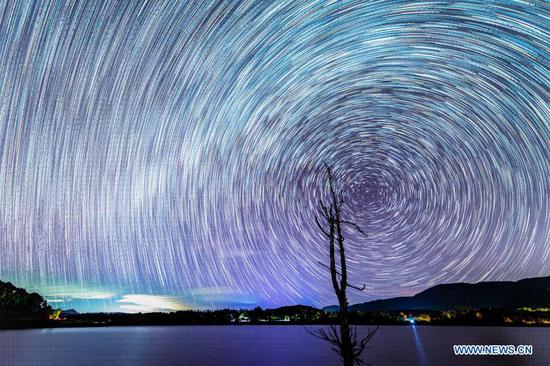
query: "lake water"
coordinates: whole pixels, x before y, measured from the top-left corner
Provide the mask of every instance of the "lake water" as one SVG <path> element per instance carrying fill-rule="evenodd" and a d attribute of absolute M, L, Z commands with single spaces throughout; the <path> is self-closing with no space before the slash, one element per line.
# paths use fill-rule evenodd
<path fill-rule="evenodd" d="M 299 365 L 339 365 L 338 357 L 325 342 L 309 335 L 302 326 L 245 325 L 241 326 L 170 326 L 78 328 L 0 331 L 0 365 L 5 366 L 111 366 L 138 366 L 143 365 L 188 366 Z M 395 326 L 384 326 L 379 329 L 365 354 L 365 361 L 374 366 L 395 366 L 498 365 L 550 365 L 550 328 L 475 327 Z M 453 356 L 452 344 L 532 344 L 534 349 L 534 356 Z"/>

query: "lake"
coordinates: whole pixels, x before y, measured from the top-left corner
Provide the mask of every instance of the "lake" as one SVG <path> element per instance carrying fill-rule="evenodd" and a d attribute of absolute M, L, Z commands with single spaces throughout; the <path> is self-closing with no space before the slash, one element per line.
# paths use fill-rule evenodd
<path fill-rule="evenodd" d="M 283 325 L 237 326 L 155 326 L 133 327 L 71 328 L 0 331 L 0 366 L 87 366 L 129 366 L 152 365 L 173 366 L 198 365 L 202 366 L 283 365 L 339 365 L 338 357 L 325 342 L 309 335 L 302 326 Z M 365 361 L 374 366 L 417 365 L 421 366 L 460 365 L 538 365 L 545 366 L 550 365 L 550 328 L 483 327 L 385 326 L 379 329 L 366 352 Z M 452 344 L 532 344 L 534 352 L 533 356 L 453 356 Z"/>

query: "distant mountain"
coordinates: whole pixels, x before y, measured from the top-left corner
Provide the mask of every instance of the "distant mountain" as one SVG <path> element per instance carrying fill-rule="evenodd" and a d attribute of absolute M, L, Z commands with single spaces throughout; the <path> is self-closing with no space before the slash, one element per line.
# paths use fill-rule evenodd
<path fill-rule="evenodd" d="M 382 300 L 378 300 L 357 304 L 350 306 L 350 310 L 369 311 L 373 312 L 409 310 L 436 310 L 441 311 L 446 310 L 490 308 L 505 308 L 510 309 L 524 307 L 538 308 L 543 307 L 550 307 L 550 276 L 524 279 L 516 282 L 482 282 L 474 284 L 464 283 L 443 284 L 434 286 L 411 297 L 399 297 Z M 334 305 L 322 309 L 329 311 L 337 311 L 339 307 Z"/>
<path fill-rule="evenodd" d="M 311 312 L 315 312 L 319 310 L 315 308 L 310 306 L 304 305 L 291 305 L 289 306 L 285 306 L 273 309 L 268 309 L 265 311 L 269 311 L 275 313 L 290 314 L 294 313 Z"/>
<path fill-rule="evenodd" d="M 80 314 L 77 310 L 73 309 L 70 309 L 66 310 L 62 310 L 60 316 L 60 317 L 64 317 L 74 315 L 78 315 Z"/>

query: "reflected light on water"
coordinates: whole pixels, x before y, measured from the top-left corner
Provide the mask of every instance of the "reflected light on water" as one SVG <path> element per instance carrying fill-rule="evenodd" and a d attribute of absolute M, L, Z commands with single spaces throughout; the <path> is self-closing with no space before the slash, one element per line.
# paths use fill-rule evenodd
<path fill-rule="evenodd" d="M 419 359 L 420 365 L 424 366 L 428 366 L 429 364 L 427 360 L 426 353 L 419 336 L 417 328 L 415 324 L 415 320 L 414 319 L 410 319 L 411 327 L 414 335 L 417 352 Z"/>

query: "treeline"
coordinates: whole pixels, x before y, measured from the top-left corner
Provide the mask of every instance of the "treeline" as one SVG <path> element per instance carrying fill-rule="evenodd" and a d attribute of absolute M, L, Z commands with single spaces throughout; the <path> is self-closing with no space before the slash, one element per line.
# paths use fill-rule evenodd
<path fill-rule="evenodd" d="M 355 311 L 350 313 L 351 317 L 350 321 L 356 324 L 408 324 L 431 325 L 470 325 L 503 326 L 509 325 L 520 326 L 550 326 L 550 308 L 520 308 L 516 309 L 494 308 L 484 308 L 480 309 L 465 309 L 442 311 L 420 310 L 385 312 L 367 312 Z"/>
<path fill-rule="evenodd" d="M 203 325 L 250 324 L 337 324 L 338 320 L 336 313 L 326 311 L 305 306 L 291 306 L 275 309 L 266 309 L 256 308 L 252 310 L 238 310 L 228 309 L 208 311 L 180 311 L 169 313 L 139 313 L 135 314 L 119 313 L 74 314 L 63 317 L 61 322 L 66 326 L 103 325 Z M 411 324 L 426 325 L 485 325 L 544 326 L 550 325 L 550 309 L 499 309 L 488 308 L 475 310 L 431 311 L 371 312 L 350 312 L 350 323 L 360 325 L 407 325 Z"/>
<path fill-rule="evenodd" d="M 245 309 L 228 309 L 199 311 L 195 310 L 190 310 L 167 313 L 94 313 L 72 314 L 61 314 L 61 319 L 67 322 L 85 322 L 94 324 L 117 325 L 205 325 L 251 323 L 297 323 L 302 324 L 320 322 L 324 319 L 335 317 L 334 315 L 312 307 L 304 306 L 289 306 L 287 307 L 272 309 L 263 309 L 259 307 L 251 310 Z"/>
<path fill-rule="evenodd" d="M 29 293 L 24 289 L 16 287 L 12 283 L 0 281 L 0 326 L 6 323 L 19 320 L 23 321 L 34 320 L 47 320 L 52 312 L 52 308 L 48 304 L 46 300 L 42 296 L 37 293 Z"/>

